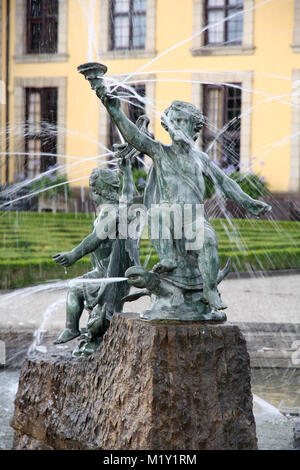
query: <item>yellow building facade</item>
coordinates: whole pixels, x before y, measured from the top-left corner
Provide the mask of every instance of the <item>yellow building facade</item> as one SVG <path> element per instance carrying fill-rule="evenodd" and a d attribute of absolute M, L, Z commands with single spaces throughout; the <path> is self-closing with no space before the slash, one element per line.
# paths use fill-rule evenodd
<path fill-rule="evenodd" d="M 34 106 L 34 94 L 30 95 L 30 90 L 55 89 L 55 152 L 60 172 L 66 172 L 73 187 L 88 186 L 88 175 L 96 165 L 108 159 L 107 150 L 110 144 L 110 126 L 107 112 L 76 69 L 78 65 L 90 61 L 104 62 L 108 68 L 107 76 L 124 86 L 143 86 L 145 94 L 145 111 L 151 119 L 151 128 L 157 139 L 168 142 L 168 137 L 160 123 L 160 115 L 174 99 L 191 102 L 208 113 L 210 118 L 210 139 L 222 129 L 230 117 L 240 116 L 239 125 L 234 128 L 231 135 L 238 139 L 239 147 L 232 151 L 238 153 L 240 170 L 244 172 L 251 170 L 265 178 L 273 192 L 298 194 L 300 190 L 300 0 L 113 0 L 58 0 L 54 50 L 38 50 L 30 34 L 34 18 L 28 26 L 28 0 L 2 0 L 0 24 L 1 78 L 0 102 L 1 136 L 1 184 L 11 183 L 24 178 L 24 160 L 31 156 L 30 137 L 24 138 L 24 124 Z M 222 93 L 230 84 L 236 91 L 224 100 Z M 219 153 L 212 148 L 210 156 L 218 158 Z M 230 133 L 225 144 L 230 149 Z M 39 148 L 35 148 L 34 155 L 37 161 Z"/>

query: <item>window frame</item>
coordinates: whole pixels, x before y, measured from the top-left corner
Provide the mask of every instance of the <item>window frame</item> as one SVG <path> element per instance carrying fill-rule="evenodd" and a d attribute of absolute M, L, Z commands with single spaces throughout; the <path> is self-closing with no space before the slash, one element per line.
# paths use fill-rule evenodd
<path fill-rule="evenodd" d="M 51 15 L 47 14 L 47 5 L 44 0 L 41 4 L 41 16 L 35 18 L 31 16 L 31 4 L 32 0 L 27 0 L 26 5 L 26 54 L 57 54 L 58 50 L 58 40 L 59 6 L 59 0 L 53 0 L 56 1 L 56 10 L 55 14 Z M 31 28 L 33 24 L 41 24 L 42 33 L 41 31 L 42 40 L 41 43 L 42 47 L 38 50 L 31 48 L 31 36 L 32 32 Z M 56 33 L 55 43 L 53 48 L 47 48 L 46 46 L 48 42 L 47 39 L 48 26 L 51 22 L 55 25 Z"/>
<path fill-rule="evenodd" d="M 294 0 L 294 16 L 293 23 L 294 21 L 293 28 L 293 41 L 291 45 L 291 47 L 294 53 L 300 53 L 300 0 Z"/>
<path fill-rule="evenodd" d="M 289 190 L 291 192 L 300 192 L 300 136 L 299 132 L 300 122 L 300 68 L 298 69 L 292 69 L 292 100 L 291 133 L 293 137 L 291 140 L 290 161 Z"/>
<path fill-rule="evenodd" d="M 156 91 L 156 85 L 155 81 L 156 75 L 151 73 L 145 75 L 135 75 L 135 80 L 133 84 L 138 85 L 140 84 L 145 86 L 146 93 L 145 94 L 146 98 L 145 103 L 145 112 L 144 114 L 151 118 L 153 115 L 153 109 L 155 108 L 156 98 L 155 89 Z M 104 149 L 107 152 L 110 143 L 109 140 L 109 116 L 104 106 L 99 106 L 99 121 L 98 119 L 99 126 L 98 128 L 99 154 L 102 154 Z M 151 166 L 152 162 L 151 158 L 145 154 L 144 157 L 144 166 L 147 167 Z M 154 128 L 155 122 L 153 119 L 150 119 L 149 127 L 149 131 L 154 134 L 155 130 Z M 116 76 L 112 75 L 112 78 L 119 80 L 120 77 L 117 74 Z M 106 159 L 108 166 L 109 164 L 110 156 L 107 156 Z M 103 161 L 100 156 L 99 163 L 103 164 Z"/>
<path fill-rule="evenodd" d="M 219 142 L 220 146 L 220 154 L 218 160 L 222 169 L 232 165 L 235 167 L 236 171 L 239 171 L 241 160 L 241 118 L 239 118 L 239 130 L 226 130 L 223 134 L 221 141 Z M 209 90 L 215 89 L 221 91 L 221 105 L 222 109 L 217 111 L 220 115 L 223 128 L 231 119 L 227 120 L 227 117 L 229 105 L 229 88 L 235 90 L 243 85 L 239 82 L 229 82 L 225 85 L 203 84 L 203 112 L 206 117 L 208 113 Z M 229 156 L 226 161 L 223 158 L 224 139 L 228 136 L 230 140 L 234 141 L 239 140 L 238 149 L 239 147 L 238 158 Z M 206 147 L 207 143 L 213 140 L 218 135 L 208 130 L 206 126 L 204 126 L 202 136 L 202 141 L 201 145 L 203 150 L 206 151 Z M 237 114 L 241 115 L 242 111 L 242 90 L 240 96 L 240 107 Z M 229 85 L 235 85 L 232 87 Z M 234 161 L 235 158 L 238 161 Z"/>
<path fill-rule="evenodd" d="M 243 36 L 242 43 L 238 45 L 228 44 L 223 44 L 215 46 L 205 44 L 205 34 L 199 34 L 199 32 L 205 28 L 205 0 L 193 0 L 193 35 L 191 51 L 192 56 L 221 56 L 244 55 L 248 55 L 253 54 L 255 50 L 254 37 L 254 12 L 255 0 L 243 0 L 244 9 L 243 16 Z"/>
<path fill-rule="evenodd" d="M 27 52 L 27 0 L 15 0 L 15 35 L 14 60 L 16 64 L 33 63 L 43 63 L 47 62 L 52 63 L 59 63 L 68 61 L 69 56 L 67 48 L 68 46 L 68 16 L 69 4 L 68 0 L 58 0 L 58 36 L 57 53 L 42 53 L 40 54 Z"/>
<path fill-rule="evenodd" d="M 40 140 L 40 152 L 57 154 L 57 148 L 58 144 L 56 135 L 49 137 L 45 123 L 57 126 L 58 116 L 58 87 L 38 87 L 30 86 L 25 88 L 25 138 L 24 147 L 25 151 L 24 166 L 24 174 L 26 179 L 28 176 L 29 146 L 29 141 L 34 140 Z M 29 104 L 30 94 L 34 92 L 40 94 L 40 131 L 36 133 L 28 133 L 29 111 Z M 42 159 L 40 157 L 40 166 L 39 173 L 42 173 L 48 170 L 49 168 L 57 163 L 57 158 L 52 156 L 46 157 Z M 55 115 L 55 119 L 49 122 L 49 112 L 47 100 L 47 94 L 54 93 L 56 104 Z M 49 146 L 49 140 L 53 147 L 50 152 L 45 152 L 45 145 Z"/>
<path fill-rule="evenodd" d="M 209 25 L 208 24 L 208 17 L 210 11 L 222 11 L 224 14 L 224 18 L 230 15 L 229 14 L 230 10 L 237 10 L 236 13 L 244 10 L 244 4 L 243 0 L 241 0 L 241 8 L 234 5 L 230 5 L 229 2 L 231 0 L 223 0 L 225 5 L 221 6 L 209 6 L 208 4 L 209 0 L 205 0 L 204 13 L 205 22 L 205 26 Z M 243 35 L 244 23 L 243 27 L 240 41 L 231 41 L 228 43 L 228 31 L 229 21 L 225 21 L 224 25 L 223 38 L 223 42 L 209 42 L 209 33 L 208 29 L 205 30 L 205 34 L 204 45 L 214 47 L 219 47 L 223 45 L 226 47 L 227 43 L 229 46 L 238 46 L 242 45 L 243 41 Z M 241 17 L 241 21 L 243 22 L 243 17 Z"/>
<path fill-rule="evenodd" d="M 110 51 L 124 51 L 129 50 L 134 51 L 145 50 L 146 46 L 147 32 L 147 4 L 145 10 L 134 11 L 133 4 L 134 0 L 128 0 L 129 4 L 128 12 L 123 12 L 115 13 L 115 5 L 117 0 L 111 0 L 110 3 Z M 129 21 L 128 32 L 128 47 L 115 47 L 114 20 L 117 17 L 128 17 Z M 145 17 L 146 27 L 145 33 L 144 42 L 143 46 L 139 47 L 133 47 L 133 20 L 134 16 L 138 16 Z"/>

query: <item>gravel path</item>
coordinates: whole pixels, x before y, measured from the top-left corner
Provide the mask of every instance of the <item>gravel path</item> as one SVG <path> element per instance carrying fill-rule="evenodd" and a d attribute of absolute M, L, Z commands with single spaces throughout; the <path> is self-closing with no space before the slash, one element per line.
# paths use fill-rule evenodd
<path fill-rule="evenodd" d="M 230 307 L 226 310 L 228 321 L 233 322 L 300 323 L 300 274 L 291 275 L 249 278 L 245 279 L 226 279 L 219 285 L 223 300 Z M 65 318 L 65 302 L 67 289 L 65 281 L 60 284 L 47 283 L 41 286 L 33 287 L 7 292 L 0 291 L 0 331 L 5 328 L 24 329 L 31 329 L 38 328 L 43 321 L 45 328 L 58 330 L 64 328 Z M 124 310 L 140 312 L 149 307 L 149 297 L 143 297 L 137 301 L 125 304 Z M 84 327 L 87 317 L 85 313 L 81 319 Z"/>

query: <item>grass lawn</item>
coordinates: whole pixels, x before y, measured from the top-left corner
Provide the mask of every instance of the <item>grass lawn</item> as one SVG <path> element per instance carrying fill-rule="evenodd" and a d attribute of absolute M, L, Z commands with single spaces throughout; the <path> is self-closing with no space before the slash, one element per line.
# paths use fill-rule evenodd
<path fill-rule="evenodd" d="M 47 280 L 72 278 L 82 274 L 90 269 L 90 261 L 88 256 L 79 261 L 65 272 L 63 268 L 52 261 L 51 256 L 57 252 L 70 250 L 89 234 L 93 225 L 93 216 L 89 214 L 18 212 L 0 212 L 0 288 L 4 289 L 27 286 Z M 222 266 L 230 255 L 232 259 L 232 270 L 237 271 L 300 268 L 300 222 L 290 222 L 238 219 L 232 219 L 230 223 L 221 218 L 210 221 L 217 232 L 219 244 L 219 253 Z M 140 254 L 142 264 L 146 263 L 149 270 L 158 260 L 155 251 L 150 245 L 149 240 L 142 240 Z"/>

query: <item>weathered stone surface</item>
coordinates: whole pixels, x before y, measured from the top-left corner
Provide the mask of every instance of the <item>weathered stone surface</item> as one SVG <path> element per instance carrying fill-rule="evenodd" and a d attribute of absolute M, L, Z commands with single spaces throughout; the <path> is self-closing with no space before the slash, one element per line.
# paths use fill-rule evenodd
<path fill-rule="evenodd" d="M 14 449 L 96 449 L 119 450 L 144 449 L 148 450 L 257 449 L 257 444 L 252 405 L 249 358 L 244 338 L 238 327 L 228 323 L 219 324 L 207 323 L 149 323 L 141 320 L 134 314 L 115 314 L 101 345 L 93 355 L 84 359 L 74 359 L 67 355 L 36 356 L 26 359 L 22 368 L 12 424 L 15 430 Z"/>

